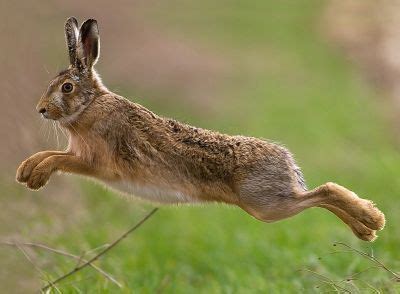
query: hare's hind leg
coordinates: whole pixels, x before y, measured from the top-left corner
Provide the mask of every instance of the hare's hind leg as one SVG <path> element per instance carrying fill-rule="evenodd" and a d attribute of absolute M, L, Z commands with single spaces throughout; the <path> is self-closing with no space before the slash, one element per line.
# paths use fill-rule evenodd
<path fill-rule="evenodd" d="M 341 210 L 354 219 L 360 222 L 367 227 L 373 230 L 382 230 L 385 224 L 385 218 L 383 213 L 373 205 L 371 201 L 360 198 L 353 192 L 335 183 L 327 183 L 313 190 L 301 193 L 298 197 L 301 199 L 313 199 L 317 204 L 316 206 L 324 207 L 328 209 L 328 207 L 323 205 L 329 205 L 329 208 L 336 208 Z"/>
<path fill-rule="evenodd" d="M 376 239 L 376 231 L 369 228 L 357 220 L 341 209 L 331 205 L 325 204 L 326 205 L 323 204 L 318 207 L 320 207 L 325 208 L 333 213 L 338 217 L 346 224 L 350 227 L 354 234 L 359 238 L 365 241 L 372 241 Z"/>

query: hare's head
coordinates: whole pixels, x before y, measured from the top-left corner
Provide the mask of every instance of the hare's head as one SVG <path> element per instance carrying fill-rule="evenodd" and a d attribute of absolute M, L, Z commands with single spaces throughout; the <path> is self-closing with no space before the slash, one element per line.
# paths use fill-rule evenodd
<path fill-rule="evenodd" d="M 65 33 L 70 63 L 69 67 L 65 70 L 61 71 L 50 83 L 47 89 L 41 98 L 36 108 L 41 115 L 48 119 L 56 120 L 62 123 L 67 123 L 75 121 L 96 96 L 100 95 L 105 89 L 93 68 L 98 59 L 100 47 L 98 27 L 96 20 L 90 19 L 85 21 L 79 29 L 77 21 L 73 16 L 67 20 L 65 27 Z"/>

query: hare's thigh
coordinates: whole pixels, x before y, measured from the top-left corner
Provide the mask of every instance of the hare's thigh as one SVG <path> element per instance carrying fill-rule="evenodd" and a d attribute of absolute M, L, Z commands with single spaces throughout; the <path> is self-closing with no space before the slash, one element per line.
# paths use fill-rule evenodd
<path fill-rule="evenodd" d="M 241 207 L 256 218 L 265 221 L 274 221 L 294 215 L 306 208 L 311 204 L 300 201 L 297 196 L 299 192 L 305 189 L 296 180 L 296 174 L 294 170 L 286 165 L 277 166 L 261 165 L 252 169 L 244 180 L 240 184 L 239 195 Z"/>

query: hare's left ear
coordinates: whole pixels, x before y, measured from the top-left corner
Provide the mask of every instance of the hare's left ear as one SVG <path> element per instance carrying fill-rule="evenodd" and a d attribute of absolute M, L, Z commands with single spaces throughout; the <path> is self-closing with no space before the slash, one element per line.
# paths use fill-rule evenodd
<path fill-rule="evenodd" d="M 77 57 L 77 53 L 78 33 L 78 23 L 76 19 L 77 18 L 71 17 L 69 18 L 68 18 L 65 24 L 65 32 L 66 42 L 68 50 L 70 62 L 70 64 L 74 66 L 76 65 Z"/>
<path fill-rule="evenodd" d="M 80 29 L 79 36 L 80 47 L 81 51 L 80 54 L 81 60 L 84 66 L 89 69 L 94 65 L 95 65 L 99 57 L 100 46 L 98 26 L 96 20 L 92 19 L 87 19 L 82 25 Z"/>

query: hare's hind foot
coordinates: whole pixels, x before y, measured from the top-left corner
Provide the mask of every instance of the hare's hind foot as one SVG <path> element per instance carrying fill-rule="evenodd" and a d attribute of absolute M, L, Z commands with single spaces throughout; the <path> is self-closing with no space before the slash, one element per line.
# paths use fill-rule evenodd
<path fill-rule="evenodd" d="M 344 211 L 343 210 L 331 205 L 320 205 L 320 207 L 324 208 L 332 212 L 333 213 L 338 217 L 346 224 L 350 227 L 354 234 L 360 239 L 366 241 L 373 241 L 377 238 L 376 231 L 371 229 L 367 227 L 362 223 L 349 215 L 349 214 Z"/>
<path fill-rule="evenodd" d="M 380 230 L 384 228 L 385 222 L 385 216 L 379 209 L 375 207 L 371 201 L 359 197 L 353 192 L 335 183 L 327 183 L 311 191 L 303 193 L 302 197 L 308 198 L 312 198 L 320 203 L 316 206 L 329 205 L 342 210 L 372 230 Z"/>
<path fill-rule="evenodd" d="M 385 222 L 385 216 L 379 209 L 375 207 L 371 201 L 359 197 L 353 192 L 335 183 L 327 183 L 311 191 L 305 192 L 299 195 L 300 199 L 307 199 L 317 204 L 316 206 L 325 208 L 329 210 L 337 216 L 350 227 L 356 236 L 361 239 L 367 241 L 372 241 L 376 239 L 376 231 L 384 228 Z"/>

